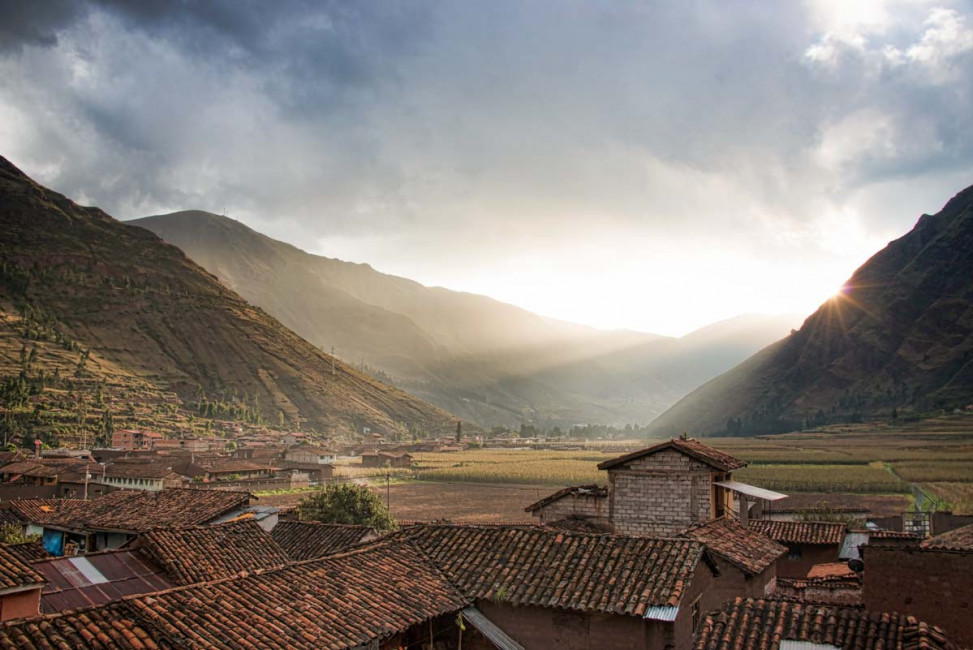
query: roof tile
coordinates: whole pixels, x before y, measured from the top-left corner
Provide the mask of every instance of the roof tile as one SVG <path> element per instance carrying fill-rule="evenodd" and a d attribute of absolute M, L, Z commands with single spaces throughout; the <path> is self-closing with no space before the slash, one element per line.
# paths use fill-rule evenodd
<path fill-rule="evenodd" d="M 683 535 L 703 543 L 713 553 L 723 558 L 746 573 L 752 575 L 759 574 L 787 552 L 787 548 L 759 533 L 748 529 L 734 519 L 721 518 L 687 530 Z"/>

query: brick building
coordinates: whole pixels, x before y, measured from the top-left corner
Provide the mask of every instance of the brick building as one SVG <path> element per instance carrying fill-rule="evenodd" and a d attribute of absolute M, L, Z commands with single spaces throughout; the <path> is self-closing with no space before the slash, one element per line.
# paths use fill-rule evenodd
<path fill-rule="evenodd" d="M 728 488 L 717 484 L 732 480 L 732 471 L 745 466 L 744 462 L 691 439 L 675 439 L 601 463 L 597 467 L 608 472 L 609 482 L 609 516 L 616 533 L 635 535 L 675 535 L 691 526 L 722 517 L 732 512 L 734 495 Z"/>
<path fill-rule="evenodd" d="M 569 650 L 607 649 L 690 649 L 693 631 L 701 616 L 737 595 L 763 595 L 773 578 L 773 563 L 783 547 L 736 524 L 733 533 L 752 538 L 759 550 L 745 551 L 749 543 L 727 544 L 717 552 L 695 539 L 667 539 L 574 533 L 539 527 L 498 527 L 422 525 L 409 528 L 393 536 L 417 547 L 494 624 L 527 650 L 557 647 Z M 493 646 L 464 642 L 464 648 L 479 650 Z"/>
<path fill-rule="evenodd" d="M 907 547 L 900 544 L 886 544 L 879 540 L 870 540 L 868 545 L 861 547 L 864 570 L 863 598 L 866 609 L 878 611 L 895 611 L 908 614 L 942 627 L 957 644 L 973 648 L 973 524 Z"/>
<path fill-rule="evenodd" d="M 787 553 L 777 561 L 777 577 L 799 579 L 808 577 L 810 570 L 816 565 L 835 563 L 839 561 L 839 555 L 846 531 L 846 524 L 838 522 L 807 522 L 772 520 L 755 520 L 749 522 L 750 528 L 765 535 L 787 547 Z"/>

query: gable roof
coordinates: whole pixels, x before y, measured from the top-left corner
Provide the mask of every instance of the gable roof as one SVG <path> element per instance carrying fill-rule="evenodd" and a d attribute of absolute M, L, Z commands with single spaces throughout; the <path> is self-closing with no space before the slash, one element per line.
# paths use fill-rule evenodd
<path fill-rule="evenodd" d="M 206 523 L 231 510 L 246 506 L 252 497 L 249 493 L 220 490 L 208 490 L 185 488 L 169 488 L 159 491 L 137 491 L 119 490 L 89 501 L 62 499 L 9 501 L 5 506 L 17 510 L 29 523 L 72 530 L 95 530 L 141 532 L 160 527 L 188 526 Z"/>
<path fill-rule="evenodd" d="M 954 648 L 940 628 L 920 622 L 913 617 L 895 613 L 871 613 L 861 608 L 802 603 L 783 600 L 763 600 L 738 598 L 707 616 L 697 632 L 694 646 L 695 650 L 776 650 L 784 640 L 830 645 L 850 650 L 948 650 Z"/>
<path fill-rule="evenodd" d="M 766 536 L 748 529 L 734 519 L 724 517 L 687 530 L 683 535 L 703 543 L 713 553 L 750 575 L 756 575 L 762 572 L 787 552 L 787 548 L 777 543 Z"/>
<path fill-rule="evenodd" d="M 318 558 L 349 550 L 352 547 L 378 536 L 377 530 L 368 526 L 280 520 L 271 531 L 270 535 L 291 560 L 297 561 Z"/>
<path fill-rule="evenodd" d="M 608 488 L 593 484 L 588 485 L 567 487 L 553 493 L 536 502 L 529 505 L 525 508 L 525 512 L 533 512 L 539 510 L 548 505 L 568 496 L 577 497 L 608 498 Z"/>
<path fill-rule="evenodd" d="M 39 588 L 45 581 L 44 577 L 4 546 L 0 546 L 0 593 L 23 590 L 34 587 Z"/>
<path fill-rule="evenodd" d="M 751 520 L 749 524 L 751 529 L 767 536 L 774 540 L 787 544 L 830 545 L 841 545 L 846 532 L 846 524 L 838 522 L 809 522 L 766 520 Z"/>
<path fill-rule="evenodd" d="M 332 649 L 354 647 L 385 638 L 439 615 L 454 612 L 471 604 L 410 545 L 378 544 L 357 551 L 236 578 L 185 586 L 95 607 L 0 625 L 0 647 L 114 648 L 120 650 L 185 647 Z"/>
<path fill-rule="evenodd" d="M 43 546 L 41 539 L 14 544 L 4 545 L 5 549 L 23 562 L 28 564 L 38 560 L 42 560 L 52 557 L 48 551 Z"/>
<path fill-rule="evenodd" d="M 703 544 L 687 539 L 658 539 L 609 535 L 596 535 L 547 530 L 543 528 L 516 528 L 432 525 L 419 525 L 396 533 L 391 537 L 407 539 L 423 551 L 461 591 L 470 597 L 498 600 L 517 606 L 529 605 L 642 616 L 653 606 L 677 607 L 704 552 Z"/>
<path fill-rule="evenodd" d="M 922 548 L 941 550 L 968 551 L 973 550 L 973 523 L 953 530 L 943 534 L 924 540 L 921 544 Z"/>
<path fill-rule="evenodd" d="M 138 549 L 162 568 L 173 584 L 189 584 L 234 576 L 246 572 L 282 566 L 292 561 L 270 535 L 251 518 L 216 525 L 157 529 L 141 534 L 137 542 Z"/>
<path fill-rule="evenodd" d="M 618 467 L 635 460 L 667 450 L 673 449 L 724 472 L 745 467 L 747 463 L 706 445 L 692 438 L 685 439 L 677 438 L 603 462 L 597 465 L 599 470 L 606 470 Z"/>

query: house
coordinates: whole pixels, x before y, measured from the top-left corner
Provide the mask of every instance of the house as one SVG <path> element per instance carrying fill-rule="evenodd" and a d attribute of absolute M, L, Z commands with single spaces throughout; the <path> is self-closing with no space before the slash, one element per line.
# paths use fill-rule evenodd
<path fill-rule="evenodd" d="M 395 468 L 403 467 L 407 468 L 412 466 L 413 458 L 411 454 L 407 453 L 400 453 L 376 451 L 372 452 L 365 451 L 361 455 L 361 463 L 363 467 L 380 468 L 390 467 Z"/>
<path fill-rule="evenodd" d="M 105 485 L 122 489 L 153 491 L 158 491 L 168 488 L 182 487 L 187 481 L 186 477 L 175 472 L 170 465 L 155 463 L 111 463 L 101 466 L 92 466 L 89 470 L 89 483 Z"/>
<path fill-rule="evenodd" d="M 973 586 L 973 525 L 969 525 L 904 547 L 901 543 L 885 543 L 880 539 L 870 539 L 867 545 L 861 547 L 861 555 L 864 566 L 863 577 L 863 598 L 866 609 L 878 611 L 898 611 L 942 627 L 959 646 L 973 647 Z"/>
<path fill-rule="evenodd" d="M 379 534 L 375 529 L 367 526 L 334 524 L 281 520 L 271 531 L 272 538 L 283 550 L 292 561 L 299 561 L 318 558 L 348 550 L 353 547 L 378 538 Z"/>
<path fill-rule="evenodd" d="M 541 523 L 556 524 L 563 522 L 576 522 L 589 525 L 592 530 L 601 529 L 605 532 L 611 532 L 611 525 L 607 487 L 592 484 L 588 485 L 568 487 L 558 491 L 526 507 L 525 511 L 540 519 Z"/>
<path fill-rule="evenodd" d="M 775 588 L 779 559 L 787 555 L 787 548 L 763 535 L 748 528 L 728 516 L 686 530 L 681 536 L 703 543 L 714 558 L 718 570 L 723 577 L 722 586 L 723 593 L 729 598 L 740 596 L 760 598 L 772 593 Z"/>
<path fill-rule="evenodd" d="M 762 593 L 771 579 L 777 552 L 784 551 L 766 538 L 759 540 L 765 552 L 751 557 L 726 547 L 717 556 L 705 544 L 690 538 L 657 538 L 575 533 L 541 527 L 419 525 L 403 529 L 384 539 L 404 539 L 424 553 L 487 619 L 526 649 L 620 647 L 638 649 L 690 649 L 693 630 L 703 614 L 721 605 L 727 599 L 745 593 Z M 748 581 L 748 573 L 739 567 L 749 565 L 760 579 Z M 735 532 L 750 535 L 741 525 Z"/>
<path fill-rule="evenodd" d="M 299 445 L 287 449 L 284 455 L 284 459 L 291 462 L 305 464 L 329 464 L 333 463 L 338 459 L 335 453 L 322 448 L 310 445 Z"/>
<path fill-rule="evenodd" d="M 280 567 L 290 563 L 291 559 L 271 536 L 251 518 L 242 518 L 225 523 L 205 526 L 159 528 L 140 534 L 134 544 L 141 554 L 163 569 L 168 579 L 175 584 L 183 585 L 231 577 L 247 572 Z"/>
<path fill-rule="evenodd" d="M 155 440 L 153 444 L 153 448 L 159 450 L 180 450 L 192 452 L 204 452 L 210 450 L 210 444 L 207 439 L 190 436 L 185 438 L 173 439 L 166 438 Z"/>
<path fill-rule="evenodd" d="M 158 527 L 199 525 L 209 523 L 228 513 L 241 513 L 249 504 L 252 496 L 246 492 L 169 488 L 159 491 L 116 491 L 94 500 L 23 500 L 6 502 L 6 507 L 14 510 L 29 523 L 28 532 L 42 531 L 45 550 L 56 556 L 117 548 L 134 538 L 139 533 Z"/>
<path fill-rule="evenodd" d="M 754 520 L 749 522 L 750 528 L 786 546 L 788 552 L 777 563 L 777 577 L 798 579 L 807 578 L 812 566 L 838 562 L 841 548 L 846 532 L 846 524 L 838 522 L 809 522 L 770 520 Z"/>
<path fill-rule="evenodd" d="M 309 650 L 323 648 L 355 648 L 385 650 L 442 643 L 436 647 L 456 647 L 460 632 L 456 617 L 471 604 L 419 551 L 406 545 L 380 543 L 342 554 L 239 577 L 185 586 L 78 610 L 71 610 L 0 627 L 0 647 L 114 648 L 118 650 L 141 650 L 147 647 L 223 647 Z M 463 642 L 477 638 L 473 622 L 468 621 Z"/>
<path fill-rule="evenodd" d="M 951 650 L 955 648 L 942 629 L 932 626 L 900 613 L 877 612 L 857 607 L 846 607 L 781 600 L 737 598 L 707 615 L 695 636 L 694 650 L 733 650 L 745 648 L 749 650 Z"/>
<path fill-rule="evenodd" d="M 111 446 L 116 449 L 139 450 L 153 449 L 158 441 L 164 440 L 165 436 L 161 433 L 148 430 L 128 429 L 118 429 L 113 432 Z"/>
<path fill-rule="evenodd" d="M 7 621 L 12 619 L 38 615 L 40 606 L 41 592 L 46 582 L 45 578 L 30 565 L 23 561 L 4 547 L 0 545 L 0 621 Z"/>
<path fill-rule="evenodd" d="M 311 436 L 309 434 L 301 432 L 289 432 L 280 437 L 279 441 L 286 446 L 299 445 L 307 444 L 311 440 Z"/>

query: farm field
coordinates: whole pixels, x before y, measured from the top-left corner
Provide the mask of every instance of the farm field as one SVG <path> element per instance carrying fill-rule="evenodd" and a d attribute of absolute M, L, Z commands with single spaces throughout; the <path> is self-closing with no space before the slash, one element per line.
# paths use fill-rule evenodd
<path fill-rule="evenodd" d="M 523 511 L 526 506 L 546 496 L 551 491 L 548 487 L 534 485 L 455 483 L 416 481 L 392 483 L 389 489 L 392 515 L 400 522 L 417 521 L 431 521 L 447 519 L 454 522 L 475 523 L 523 522 L 531 520 L 530 514 Z M 305 494 L 296 492 L 260 496 L 260 505 L 285 506 L 295 506 Z M 384 499 L 386 495 L 385 485 L 372 485 L 372 490 Z"/>
<path fill-rule="evenodd" d="M 951 509 L 956 513 L 973 514 L 973 415 L 921 422 L 897 428 L 886 425 L 852 425 L 759 438 L 707 438 L 706 443 L 749 462 L 749 466 L 735 473 L 736 479 L 792 495 L 790 502 L 841 507 L 856 505 L 887 514 L 912 508 L 914 487 L 920 488 L 941 509 Z M 473 449 L 449 453 L 415 452 L 413 469 L 393 468 L 392 502 L 394 515 L 405 520 L 439 519 L 488 521 L 525 519 L 524 506 L 563 486 L 607 482 L 607 475 L 596 468 L 597 463 L 661 441 L 653 440 L 572 443 L 573 449 Z M 362 468 L 351 460 L 338 464 L 335 475 L 344 478 L 369 479 L 384 495 L 384 469 Z M 300 495 L 280 495 L 295 502 Z"/>

